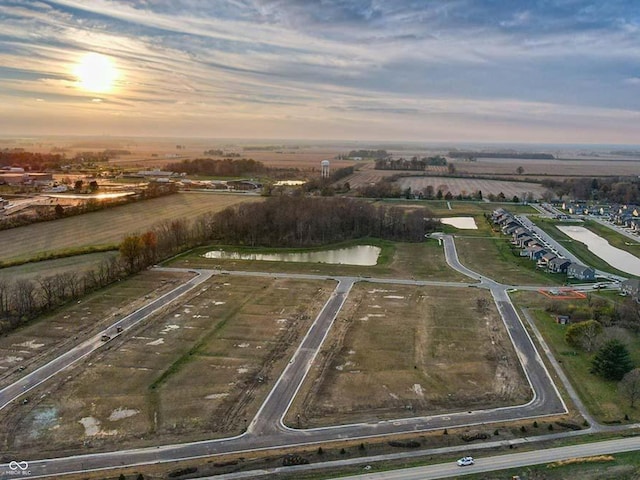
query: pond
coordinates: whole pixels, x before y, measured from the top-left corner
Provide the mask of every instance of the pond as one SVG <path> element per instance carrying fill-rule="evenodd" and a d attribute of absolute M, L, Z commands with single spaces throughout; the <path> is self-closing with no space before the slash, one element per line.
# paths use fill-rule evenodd
<path fill-rule="evenodd" d="M 612 246 L 608 241 L 584 227 L 568 226 L 558 226 L 556 227 L 571 238 L 585 244 L 589 250 L 613 267 L 619 270 L 636 276 L 640 276 L 640 259 L 630 253 Z"/>
<path fill-rule="evenodd" d="M 135 192 L 131 191 L 127 191 L 123 192 L 110 192 L 90 194 L 56 193 L 46 193 L 42 195 L 45 196 L 54 198 L 67 199 L 76 199 L 91 200 L 89 199 L 99 200 L 119 198 L 128 196 L 135 195 Z"/>
<path fill-rule="evenodd" d="M 459 229 L 476 229 L 478 228 L 473 217 L 446 217 L 444 218 L 440 218 L 440 221 L 444 224 L 452 226 Z"/>
<path fill-rule="evenodd" d="M 364 245 L 352 247 L 328 250 L 291 253 L 255 253 L 237 252 L 221 250 L 216 250 L 205 253 L 203 257 L 215 259 L 242 260 L 256 260 L 265 261 L 288 262 L 322 263 L 352 265 L 367 266 L 371 266 L 376 265 L 381 250 L 379 247 Z"/>

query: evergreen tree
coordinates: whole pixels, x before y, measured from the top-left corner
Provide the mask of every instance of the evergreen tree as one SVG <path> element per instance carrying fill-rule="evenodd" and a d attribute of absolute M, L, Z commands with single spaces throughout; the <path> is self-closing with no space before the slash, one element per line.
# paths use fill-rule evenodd
<path fill-rule="evenodd" d="M 618 381 L 622 379 L 627 372 L 631 371 L 634 367 L 628 350 L 623 343 L 616 339 L 612 339 L 604 344 L 598 351 L 592 361 L 591 373 L 596 374 L 608 380 L 613 380 Z"/>

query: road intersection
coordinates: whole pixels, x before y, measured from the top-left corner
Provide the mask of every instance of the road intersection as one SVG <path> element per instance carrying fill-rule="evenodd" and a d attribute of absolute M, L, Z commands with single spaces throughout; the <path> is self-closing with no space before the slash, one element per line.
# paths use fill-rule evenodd
<path fill-rule="evenodd" d="M 195 276 L 188 282 L 112 325 L 103 332 L 89 339 L 47 364 L 0 391 L 0 408 L 18 399 L 27 391 L 35 387 L 105 344 L 99 340 L 102 333 L 114 333 L 119 325 L 126 330 L 214 275 L 254 276 L 318 280 L 334 279 L 338 282 L 336 287 L 257 413 L 243 434 L 230 438 L 49 459 L 28 462 L 32 477 L 55 476 L 64 474 L 197 458 L 215 455 L 315 444 L 342 439 L 361 439 L 403 433 L 417 432 L 541 417 L 566 413 L 567 408 L 511 301 L 507 291 L 515 286 L 500 284 L 461 265 L 458 259 L 453 236 L 442 235 L 446 260 L 450 266 L 474 281 L 468 283 L 397 279 L 335 276 L 189 269 Z M 523 405 L 395 420 L 309 429 L 296 429 L 284 425 L 283 419 L 354 283 L 363 281 L 375 283 L 433 286 L 470 287 L 490 290 L 512 341 L 533 393 L 530 401 Z M 8 465 L 0 465 L 0 479 L 7 470 Z M 165 268 L 161 270 L 185 270 Z"/>

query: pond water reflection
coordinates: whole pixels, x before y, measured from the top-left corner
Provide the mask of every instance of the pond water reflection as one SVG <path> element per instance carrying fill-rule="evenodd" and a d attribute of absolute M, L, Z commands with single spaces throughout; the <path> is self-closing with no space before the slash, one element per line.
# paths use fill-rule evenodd
<path fill-rule="evenodd" d="M 317 251 L 290 253 L 257 253 L 237 252 L 221 250 L 216 250 L 205 253 L 203 257 L 217 259 L 248 260 L 270 261 L 285 262 L 297 262 L 320 263 L 371 266 L 376 265 L 381 250 L 379 247 L 364 245 L 338 249 Z"/>
<path fill-rule="evenodd" d="M 613 246 L 605 239 L 584 227 L 570 226 L 557 226 L 558 229 L 573 239 L 581 242 L 585 244 L 589 250 L 613 267 L 619 270 L 636 276 L 640 276 L 640 259 L 630 253 Z"/>

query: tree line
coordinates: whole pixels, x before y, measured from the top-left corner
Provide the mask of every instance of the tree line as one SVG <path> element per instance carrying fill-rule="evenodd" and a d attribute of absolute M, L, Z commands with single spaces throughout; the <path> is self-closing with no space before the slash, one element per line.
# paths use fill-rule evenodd
<path fill-rule="evenodd" d="M 389 157 L 392 155 L 383 149 L 373 150 L 361 149 L 359 150 L 353 150 L 349 152 L 346 156 L 342 155 L 338 156 L 338 159 L 359 158 L 363 158 L 384 159 Z"/>
<path fill-rule="evenodd" d="M 244 204 L 230 207 L 216 214 L 212 219 L 212 241 L 238 245 L 284 247 L 302 247 L 315 246 L 368 236 L 386 239 L 417 242 L 424 239 L 425 234 L 432 232 L 438 223 L 428 209 L 417 209 L 409 212 L 399 207 L 375 205 L 360 199 L 343 198 L 295 197 L 269 197 L 265 202 L 258 204 Z"/>
<path fill-rule="evenodd" d="M 199 158 L 191 160 L 187 159 L 179 162 L 170 163 L 165 166 L 166 170 L 184 173 L 191 175 L 216 176 L 226 177 L 231 176 L 239 176 L 251 174 L 258 174 L 266 172 L 268 170 L 262 162 L 251 159 L 233 159 L 229 158 L 223 159 Z"/>
<path fill-rule="evenodd" d="M 27 171 L 34 171 L 53 170 L 58 169 L 68 161 L 63 154 L 54 154 L 29 152 L 19 149 L 6 149 L 0 150 L 0 166 L 11 166 L 24 168 Z"/>
<path fill-rule="evenodd" d="M 167 258 L 195 245 L 199 241 L 210 236 L 203 227 L 206 223 L 206 215 L 191 223 L 183 219 L 162 222 L 140 234 L 131 234 L 124 237 L 119 247 L 119 255 L 102 261 L 97 266 L 82 273 L 76 272 L 66 272 L 40 276 L 34 279 L 0 279 L 0 335 L 27 323 L 39 315 L 105 286 L 156 263 L 160 258 Z"/>
<path fill-rule="evenodd" d="M 546 153 L 532 153 L 500 152 L 488 152 L 466 151 L 449 151 L 448 156 L 452 158 L 496 158 L 519 159 L 532 159 L 536 160 L 541 159 L 555 159 L 554 155 Z"/>
<path fill-rule="evenodd" d="M 99 263 L 96 268 L 80 273 L 71 271 L 42 276 L 32 279 L 12 279 L 0 278 L 0 334 L 10 331 L 38 316 L 72 300 L 79 298 L 94 290 L 101 288 L 123 277 L 127 273 L 118 257 L 112 257 Z"/>
<path fill-rule="evenodd" d="M 559 181 L 560 180 L 546 179 L 542 180 L 542 185 L 554 192 L 559 199 L 564 197 L 576 200 L 586 200 L 625 204 L 636 204 L 640 203 L 640 183 L 637 177 L 613 177 L 611 178 L 570 178 Z"/>
<path fill-rule="evenodd" d="M 436 156 L 419 158 L 415 156 L 410 159 L 406 159 L 402 157 L 397 159 L 390 158 L 378 159 L 375 163 L 375 169 L 382 170 L 413 170 L 424 171 L 429 166 L 447 166 L 447 159 L 439 155 Z"/>

